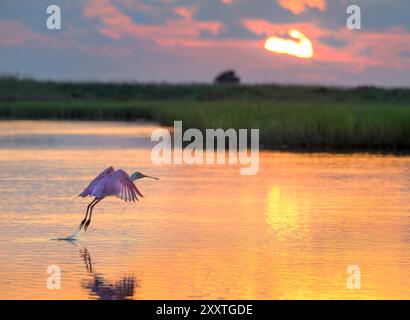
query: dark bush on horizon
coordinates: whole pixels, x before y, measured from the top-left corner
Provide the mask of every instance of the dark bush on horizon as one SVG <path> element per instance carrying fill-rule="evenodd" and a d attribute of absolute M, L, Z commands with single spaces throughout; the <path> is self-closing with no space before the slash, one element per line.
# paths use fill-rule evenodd
<path fill-rule="evenodd" d="M 221 73 L 214 79 L 214 83 L 217 84 L 239 84 L 240 82 L 240 78 L 236 75 L 235 71 L 232 70 L 228 70 Z"/>

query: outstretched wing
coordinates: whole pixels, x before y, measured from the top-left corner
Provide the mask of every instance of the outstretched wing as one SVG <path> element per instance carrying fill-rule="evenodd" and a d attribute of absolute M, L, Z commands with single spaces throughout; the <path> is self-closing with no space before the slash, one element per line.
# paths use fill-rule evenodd
<path fill-rule="evenodd" d="M 96 190 L 91 194 L 97 198 L 102 198 L 108 196 L 116 196 L 121 199 L 127 201 L 133 201 L 138 200 L 137 195 L 143 197 L 133 182 L 125 171 L 119 169 L 104 178 L 98 185 Z"/>
<path fill-rule="evenodd" d="M 111 166 L 103 171 L 84 189 L 82 193 L 79 194 L 79 196 L 84 197 L 91 196 L 96 189 L 99 183 L 106 177 L 112 173 L 115 172 L 114 168 Z"/>

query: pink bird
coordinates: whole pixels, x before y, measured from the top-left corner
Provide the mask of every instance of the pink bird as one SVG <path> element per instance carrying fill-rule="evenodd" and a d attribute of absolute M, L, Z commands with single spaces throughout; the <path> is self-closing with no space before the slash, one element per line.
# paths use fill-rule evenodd
<path fill-rule="evenodd" d="M 124 170 L 120 169 L 116 170 L 111 166 L 100 173 L 79 195 L 84 198 L 88 196 L 96 197 L 87 207 L 86 214 L 79 227 L 79 231 L 84 225 L 84 230 L 86 231 L 90 223 L 93 209 L 96 205 L 106 197 L 111 196 L 115 196 L 125 201 L 138 201 L 137 195 L 144 197 L 137 188 L 133 181 L 143 178 L 149 178 L 159 180 L 158 178 L 145 175 L 139 172 L 135 172 L 130 177 Z M 87 219 L 89 212 L 89 218 Z"/>

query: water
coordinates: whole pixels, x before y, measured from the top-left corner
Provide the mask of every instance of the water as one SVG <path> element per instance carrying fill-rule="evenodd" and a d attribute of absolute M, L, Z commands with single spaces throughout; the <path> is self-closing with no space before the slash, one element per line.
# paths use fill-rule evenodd
<path fill-rule="evenodd" d="M 0 123 L 0 299 L 251 299 L 317 299 L 410 298 L 410 157 L 316 154 L 315 155 L 268 152 L 261 153 L 260 172 L 257 176 L 240 176 L 237 165 L 200 166 L 176 165 L 154 166 L 150 158 L 151 144 L 149 137 L 155 126 L 126 123 L 48 122 L 7 122 Z M 160 177 L 160 181 L 146 179 L 138 181 L 139 188 L 145 197 L 137 203 L 126 203 L 114 198 L 103 200 L 96 208 L 90 228 L 75 241 L 50 240 L 71 234 L 83 218 L 89 200 L 76 197 L 93 177 L 110 165 L 130 172 L 137 171 Z M 346 286 L 348 265 L 359 265 L 361 273 L 361 290 L 349 290 Z M 47 269 L 51 264 L 61 268 L 61 290 L 47 289 Z"/>

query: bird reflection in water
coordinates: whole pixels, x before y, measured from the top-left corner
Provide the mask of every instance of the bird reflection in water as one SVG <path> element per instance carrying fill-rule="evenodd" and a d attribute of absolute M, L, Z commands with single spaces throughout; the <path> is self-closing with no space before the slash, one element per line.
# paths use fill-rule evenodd
<path fill-rule="evenodd" d="M 83 285 L 84 288 L 90 291 L 90 294 L 94 297 L 96 297 L 100 300 L 128 300 L 133 298 L 136 286 L 138 288 L 138 284 L 134 276 L 130 275 L 122 277 L 120 280 L 114 283 L 107 281 L 102 275 L 97 273 L 93 270 L 91 256 L 89 252 L 86 247 L 79 248 L 80 255 L 83 259 L 85 263 L 87 271 L 92 276 L 92 280 L 86 281 Z"/>

